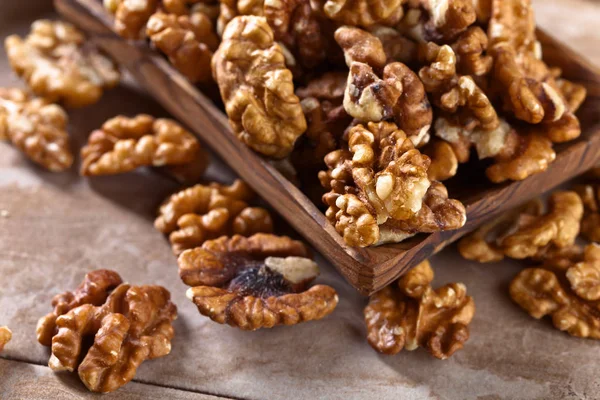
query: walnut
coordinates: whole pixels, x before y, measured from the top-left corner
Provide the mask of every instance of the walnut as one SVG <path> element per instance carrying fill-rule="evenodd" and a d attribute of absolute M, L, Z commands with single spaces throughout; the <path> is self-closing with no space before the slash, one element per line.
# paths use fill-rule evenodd
<path fill-rule="evenodd" d="M 101 305 L 105 302 L 111 291 L 122 283 L 122 279 L 116 272 L 109 270 L 95 270 L 85 275 L 84 281 L 80 284 L 78 288 L 72 292 L 67 291 L 54 297 L 52 301 L 53 311 L 40 319 L 37 325 L 36 332 L 38 342 L 46 346 L 51 346 L 52 342 L 52 338 L 57 332 L 56 320 L 60 316 L 81 305 L 88 304 L 95 306 Z"/>
<path fill-rule="evenodd" d="M 428 172 L 428 177 L 430 181 L 444 181 L 456 175 L 458 167 L 458 159 L 451 145 L 443 140 L 435 139 L 424 150 L 424 154 L 430 158 L 431 162 Z"/>
<path fill-rule="evenodd" d="M 296 90 L 296 95 L 301 99 L 305 99 L 311 97 L 315 98 L 320 101 L 326 100 L 331 102 L 336 105 L 341 103 L 342 99 L 343 99 L 347 81 L 347 73 L 335 71 L 331 72 L 327 72 L 320 76 L 309 81 L 306 86 L 301 87 Z"/>
<path fill-rule="evenodd" d="M 172 64 L 192 82 L 208 82 L 212 81 L 211 62 L 213 51 L 217 48 L 219 40 L 214 31 L 213 25 L 208 16 L 201 12 L 195 12 L 189 15 L 180 15 L 157 12 L 148 21 L 146 30 L 147 34 L 153 45 L 167 56 Z"/>
<path fill-rule="evenodd" d="M 296 139 L 306 131 L 306 121 L 298 98 L 294 93 L 291 73 L 285 66 L 284 56 L 281 49 L 274 41 L 273 32 L 263 17 L 244 16 L 232 19 L 223 35 L 223 41 L 213 58 L 213 74 L 218 84 L 232 128 L 240 140 L 259 153 L 275 158 L 285 158 L 292 150 Z"/>
<path fill-rule="evenodd" d="M 344 53 L 346 65 L 350 68 L 354 62 L 358 62 L 366 64 L 377 69 L 382 68 L 386 65 L 387 57 L 382 43 L 377 37 L 370 33 L 361 29 L 349 26 L 342 26 L 335 31 L 335 40 L 342 49 Z"/>
<path fill-rule="evenodd" d="M 0 352 L 2 352 L 6 344 L 10 341 L 12 337 L 12 333 L 10 329 L 9 328 L 5 326 L 1 326 L 0 329 Z"/>
<path fill-rule="evenodd" d="M 104 0 L 104 5 L 107 10 L 115 15 L 114 28 L 117 33 L 121 36 L 128 39 L 141 39 L 145 27 L 148 20 L 156 11 L 159 4 L 159 0 Z"/>
<path fill-rule="evenodd" d="M 434 41 L 439 42 L 446 42 L 453 39 L 458 35 L 463 32 L 476 21 L 477 17 L 473 0 L 421 0 L 408 3 L 415 3 L 424 9 L 424 12 L 417 8 L 410 8 L 398 27 L 415 40 L 422 42 Z"/>
<path fill-rule="evenodd" d="M 348 132 L 348 149 L 337 150 L 324 157 L 329 171 L 321 171 L 319 177 L 323 186 L 330 191 L 323 196 L 323 202 L 329 206 L 326 215 L 349 245 L 362 247 L 377 244 L 400 241 L 419 232 L 432 232 L 460 228 L 465 222 L 465 208 L 460 202 L 448 199 L 447 189 L 440 182 L 431 182 L 428 178 L 429 158 L 421 154 L 414 146 L 410 138 L 393 123 L 381 122 L 354 126 Z"/>
<path fill-rule="evenodd" d="M 537 268 L 529 268 L 522 271 L 515 277 L 511 283 L 509 292 L 512 299 L 533 317 L 539 320 L 547 315 L 551 316 L 555 327 L 574 336 L 587 338 L 600 339 L 600 323 L 598 303 L 600 296 L 600 248 L 596 243 L 588 245 L 585 249 L 583 261 L 572 264 L 566 268 L 550 268 L 544 265 Z"/>
<path fill-rule="evenodd" d="M 461 255 L 466 259 L 484 263 L 501 261 L 505 255 L 500 241 L 511 232 L 517 230 L 519 219 L 529 219 L 540 216 L 543 211 L 543 205 L 541 200 L 537 199 L 528 202 L 496 218 L 489 222 L 483 224 L 474 231 L 461 239 L 458 243 L 458 249 Z"/>
<path fill-rule="evenodd" d="M 580 196 L 583 202 L 585 211 L 584 216 L 581 222 L 581 234 L 586 239 L 593 242 L 600 242 L 600 205 L 599 201 L 600 197 L 600 186 L 596 185 L 589 184 L 585 185 L 578 185 L 573 188 Z"/>
<path fill-rule="evenodd" d="M 73 26 L 61 21 L 38 20 L 32 24 L 31 31 L 25 40 L 14 34 L 5 39 L 5 46 L 11 66 L 19 76 L 23 78 L 34 93 L 52 102 L 61 102 L 68 107 L 81 107 L 92 104 L 98 101 L 102 95 L 104 89 L 111 88 L 119 83 L 120 75 L 114 63 L 98 51 L 93 45 L 86 43 L 84 35 Z"/>
<path fill-rule="evenodd" d="M 493 63 L 492 57 L 488 55 L 484 55 L 488 48 L 488 38 L 485 32 L 479 27 L 475 26 L 471 26 L 457 38 L 456 42 L 452 43 L 452 47 L 456 55 L 457 61 L 456 65 L 458 73 L 465 75 L 483 76 L 488 74 L 491 70 Z"/>
<path fill-rule="evenodd" d="M 205 242 L 203 246 L 183 252 L 178 259 L 181 279 L 191 287 L 187 292 L 188 298 L 196 304 L 200 313 L 221 324 L 226 324 L 246 330 L 255 330 L 261 328 L 270 328 L 276 325 L 293 325 L 301 322 L 320 319 L 331 313 L 338 303 L 338 296 L 333 288 L 323 285 L 316 285 L 307 290 L 308 284 L 319 274 L 318 267 L 309 257 L 308 250 L 302 243 L 289 238 L 265 234 L 257 234 L 249 238 L 236 235 L 230 238 L 225 237 Z"/>
<path fill-rule="evenodd" d="M 273 228 L 272 218 L 267 210 L 257 207 L 249 207 L 247 202 L 253 198 L 254 194 L 244 182 L 237 180 L 231 186 L 226 186 L 215 183 L 208 185 L 196 185 L 172 195 L 160 208 L 160 214 L 155 221 L 155 227 L 164 234 L 168 234 L 174 254 L 178 255 L 185 250 L 200 246 L 207 240 L 217 238 L 224 235 L 238 234 L 248 236 L 261 232 L 270 233 Z"/>
<path fill-rule="evenodd" d="M 563 78 L 556 79 L 556 84 L 560 92 L 566 101 L 568 109 L 574 114 L 579 108 L 584 101 L 587 95 L 587 91 L 585 87 L 579 84 L 570 81 Z"/>
<path fill-rule="evenodd" d="M 583 216 L 583 205 L 580 197 L 573 191 L 560 191 L 552 194 L 549 199 L 549 211 L 544 215 L 537 218 L 526 216 L 518 221 L 518 230 L 502 238 L 500 245 L 504 253 L 511 258 L 521 259 L 534 256 L 546 246 L 550 245 L 554 247 L 561 248 L 573 245 L 579 232 L 581 220 Z"/>
<path fill-rule="evenodd" d="M 68 135 L 66 131 L 68 118 L 66 112 L 59 106 L 40 98 L 34 98 L 24 91 L 19 89 L 8 89 L 0 88 L 0 140 L 8 140 L 33 161 L 51 171 L 59 172 L 67 169 L 73 164 L 73 156 L 70 149 Z"/>
<path fill-rule="evenodd" d="M 144 360 L 157 358 L 169 354 L 174 333 L 172 322 L 177 316 L 177 308 L 170 300 L 170 293 L 162 286 L 133 286 L 120 282 L 120 277 L 113 271 L 101 270 L 88 274 L 85 281 L 75 292 L 57 296 L 53 302 L 55 313 L 41 319 L 38 325 L 38 341 L 40 331 L 39 327 L 53 327 L 51 344 L 52 354 L 48 364 L 50 368 L 56 371 L 77 371 L 82 381 L 90 391 L 104 393 L 113 391 L 124 385 L 134 378 L 136 370 Z M 86 354 L 81 354 L 83 342 L 93 339 L 93 343 Z M 113 282 L 105 281 L 97 275 L 112 275 Z M 63 306 L 58 317 L 57 312 L 59 306 Z M 97 288 L 95 282 L 101 283 Z M 47 345 L 45 338 L 42 343 Z"/>
<path fill-rule="evenodd" d="M 509 180 L 522 180 L 534 174 L 545 171 L 548 167 L 556 158 L 556 154 L 552 147 L 552 142 L 544 135 L 532 131 L 523 135 L 512 133 L 508 135 L 505 144 L 495 158 L 495 163 L 486 169 L 486 175 L 493 183 L 499 183 Z"/>
<path fill-rule="evenodd" d="M 411 351 L 421 347 L 427 348 L 433 356 L 439 359 L 446 359 L 462 348 L 469 337 L 468 327 L 475 313 L 475 304 L 472 297 L 466 295 L 466 286 L 461 283 L 452 283 L 435 290 L 431 286 L 434 274 L 428 261 L 424 261 L 395 283 L 372 295 L 364 312 L 369 344 L 378 352 L 391 355 L 396 354 L 404 348 Z"/>
<path fill-rule="evenodd" d="M 122 116 L 115 117 L 105 122 L 100 130 L 96 130 L 90 135 L 87 145 L 82 148 L 81 153 L 82 161 L 81 174 L 85 176 L 110 175 L 128 172 L 143 166 L 165 167 L 192 164 L 201 172 L 207 167 L 207 156 L 194 136 L 173 120 L 165 119 L 156 119 L 149 115 L 141 114 L 133 118 Z"/>
<path fill-rule="evenodd" d="M 286 48 L 292 52 L 300 64 L 307 69 L 313 68 L 321 63 L 326 59 L 329 41 L 321 26 L 321 21 L 313 11 L 311 7 L 310 0 L 265 0 L 264 5 L 264 15 L 269 25 L 273 29 L 275 40 L 284 44 Z"/>
<path fill-rule="evenodd" d="M 407 64 L 413 63 L 417 58 L 417 52 L 418 48 L 416 43 L 411 40 L 395 29 L 390 27 L 377 25 L 371 28 L 370 32 L 380 40 L 388 60 L 389 61 L 398 61 Z"/>
<path fill-rule="evenodd" d="M 391 26 L 398 22 L 403 16 L 403 5 L 407 0 L 328 0 L 324 4 L 323 9 L 328 18 L 345 25 L 368 27 L 378 24 Z"/>
<path fill-rule="evenodd" d="M 220 0 L 220 12 L 217 23 L 217 31 L 222 37 L 228 23 L 237 16 L 246 16 L 244 15 L 260 16 L 264 15 L 264 0 Z"/>
<path fill-rule="evenodd" d="M 399 62 L 390 63 L 385 66 L 381 80 L 369 65 L 355 61 L 351 66 L 344 101 L 344 107 L 350 116 L 366 122 L 377 122 L 393 118 L 400 129 L 410 136 L 414 136 L 419 139 L 427 136 L 432 120 L 432 110 L 422 83 L 415 73 L 410 70 L 407 66 Z"/>

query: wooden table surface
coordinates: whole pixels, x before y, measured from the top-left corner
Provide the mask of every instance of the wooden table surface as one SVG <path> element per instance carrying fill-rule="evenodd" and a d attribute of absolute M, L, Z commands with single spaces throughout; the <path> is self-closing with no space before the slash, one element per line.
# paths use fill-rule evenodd
<path fill-rule="evenodd" d="M 37 319 L 49 311 L 51 296 L 76 286 L 87 271 L 99 268 L 113 268 L 132 284 L 154 283 L 168 287 L 180 311 L 171 355 L 142 364 L 133 382 L 104 398 L 135 399 L 355 399 L 600 399 L 600 342 L 575 338 L 554 330 L 549 322 L 532 320 L 508 299 L 507 285 L 520 268 L 519 263 L 505 262 L 484 266 L 462 260 L 452 247 L 431 259 L 437 274 L 435 282 L 463 281 L 477 304 L 477 313 L 471 327 L 471 338 L 464 349 L 447 361 L 434 360 L 425 351 L 403 352 L 395 356 L 380 356 L 366 344 L 362 312 L 365 301 L 321 259 L 322 273 L 319 282 L 334 286 L 340 294 L 339 308 L 327 319 L 290 328 L 285 327 L 248 333 L 210 322 L 185 298 L 185 287 L 178 278 L 176 264 L 165 239 L 151 227 L 157 206 L 175 186 L 161 177 L 147 172 L 93 179 L 80 179 L 75 170 L 62 174 L 49 174 L 26 162 L 14 148 L 0 142 L 0 318 L 0 325 L 8 325 L 13 331 L 13 339 L 0 355 L 0 399 L 80 399 L 93 397 L 72 374 L 55 374 L 46 366 L 50 352 L 34 340 Z M 600 3 L 590 0 L 535 1 L 539 24 L 600 65 Z M 165 114 L 155 103 L 134 90 L 124 87 L 109 92 L 98 105 L 71 113 L 71 130 L 77 147 L 85 141 L 88 133 L 114 114 L 143 112 Z M 25 32 L 29 23 L 46 12 L 49 0 L 22 2 L 0 2 L 0 40 L 10 33 Z M 20 84 L 9 72 L 4 54 L 0 58 L 0 86 L 15 86 Z M 222 180 L 231 179 L 231 174 L 222 165 L 211 167 L 210 176 Z"/>

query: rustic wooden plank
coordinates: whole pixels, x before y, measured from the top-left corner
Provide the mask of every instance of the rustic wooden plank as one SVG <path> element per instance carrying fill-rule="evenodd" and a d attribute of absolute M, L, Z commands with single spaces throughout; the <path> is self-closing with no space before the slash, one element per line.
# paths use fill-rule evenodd
<path fill-rule="evenodd" d="M 540 34 L 545 56 L 564 71 L 564 75 L 587 86 L 590 95 L 579 113 L 583 134 L 578 140 L 559 146 L 557 159 L 545 173 L 535 175 L 524 181 L 500 185 L 492 185 L 481 174 L 464 181 L 459 191 L 450 193 L 464 203 L 467 209 L 467 224 L 459 230 L 423 235 L 399 244 L 360 249 L 347 246 L 323 215 L 307 197 L 259 157 L 234 137 L 223 113 L 160 56 L 143 44 L 123 40 L 112 31 L 112 18 L 96 0 L 55 0 L 58 11 L 86 31 L 106 51 L 130 71 L 137 80 L 169 111 L 187 125 L 218 154 L 341 272 L 351 284 L 364 294 L 369 294 L 385 286 L 412 267 L 496 215 L 550 189 L 590 168 L 600 161 L 600 118 L 597 112 L 600 107 L 600 77 L 596 69 L 583 58 L 547 35 Z M 459 167 L 459 175 L 465 170 Z"/>
<path fill-rule="evenodd" d="M 98 395 L 88 391 L 75 374 L 67 373 L 55 373 L 48 367 L 10 360 L 0 359 L 0 399 L 5 400 L 73 400 L 98 399 Z M 112 393 L 103 395 L 102 399 L 139 400 L 163 399 L 182 400 L 218 400 L 227 398 L 168 388 L 136 382 L 132 382 Z"/>

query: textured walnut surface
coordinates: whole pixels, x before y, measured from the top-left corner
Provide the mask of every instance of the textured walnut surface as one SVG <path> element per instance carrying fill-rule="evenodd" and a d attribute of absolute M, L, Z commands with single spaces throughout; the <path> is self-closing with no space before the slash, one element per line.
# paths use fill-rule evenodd
<path fill-rule="evenodd" d="M 12 332 L 8 327 L 4 326 L 0 327 L 0 352 L 3 350 L 7 343 L 11 340 L 12 336 Z"/>

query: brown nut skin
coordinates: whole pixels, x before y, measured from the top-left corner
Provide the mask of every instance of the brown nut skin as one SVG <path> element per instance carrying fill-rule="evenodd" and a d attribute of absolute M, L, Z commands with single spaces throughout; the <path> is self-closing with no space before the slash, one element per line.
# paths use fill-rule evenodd
<path fill-rule="evenodd" d="M 516 276 L 511 283 L 509 291 L 511 297 L 516 303 L 533 317 L 539 320 L 547 315 L 551 316 L 554 326 L 558 329 L 577 337 L 600 339 L 600 318 L 598 314 L 598 299 L 600 299 L 600 249 L 596 243 L 586 246 L 583 261 L 572 263 L 565 268 L 542 267 L 525 269 Z"/>
<path fill-rule="evenodd" d="M 164 167 L 190 165 L 194 165 L 197 173 L 202 173 L 208 164 L 208 157 L 195 137 L 176 122 L 168 119 L 156 119 L 149 115 L 141 114 L 132 118 L 117 116 L 105 122 L 100 130 L 93 131 L 89 138 L 87 145 L 82 148 L 81 152 L 82 164 L 80 174 L 86 176 L 111 175 L 125 173 L 144 166 Z"/>
<path fill-rule="evenodd" d="M 245 330 L 255 330 L 261 328 L 270 328 L 277 325 L 292 325 L 302 322 L 324 318 L 334 310 L 338 301 L 337 293 L 333 288 L 323 285 L 317 285 L 307 289 L 308 284 L 318 275 L 318 267 L 308 258 L 308 250 L 302 243 L 288 238 L 265 234 L 257 234 L 249 238 L 236 235 L 230 238 L 225 237 L 205 242 L 202 247 L 186 251 L 179 256 L 180 276 L 185 283 L 192 286 L 187 293 L 188 298 L 197 306 L 200 313 L 221 324 L 225 324 Z"/>
<path fill-rule="evenodd" d="M 217 23 L 217 31 L 220 36 L 222 36 L 228 23 L 237 16 L 251 15 L 252 16 L 264 16 L 264 0 L 220 0 L 220 11 Z"/>
<path fill-rule="evenodd" d="M 285 66 L 285 58 L 280 46 L 274 40 L 273 32 L 263 17 L 243 16 L 234 18 L 228 25 L 223 35 L 223 40 L 212 60 L 213 75 L 218 84 L 232 128 L 240 140 L 256 151 L 267 156 L 280 159 L 289 155 L 297 138 L 306 131 L 307 125 L 299 100 L 294 91 L 291 72 Z"/>
<path fill-rule="evenodd" d="M 475 313 L 475 305 L 472 297 L 466 295 L 466 287 L 460 283 L 452 283 L 435 290 L 430 285 L 433 278 L 433 272 L 427 260 L 408 272 L 397 282 L 372 295 L 364 312 L 369 344 L 378 352 L 390 355 L 399 353 L 403 348 L 414 350 L 419 347 L 427 348 L 432 355 L 439 359 L 446 359 L 462 348 L 469 337 L 468 327 Z"/>
<path fill-rule="evenodd" d="M 328 0 L 323 2 L 323 10 L 327 17 L 341 24 L 353 26 L 370 27 L 377 24 L 392 26 L 402 18 L 403 14 L 403 5 L 407 0 L 377 0 L 373 1 L 367 0 Z"/>
<path fill-rule="evenodd" d="M 376 69 L 382 68 L 386 65 L 387 57 L 382 42 L 375 36 L 368 32 L 358 28 L 349 26 L 342 26 L 337 29 L 334 36 L 337 43 L 342 49 L 344 53 L 346 65 L 350 68 L 353 62 L 360 62 L 368 65 Z"/>
<path fill-rule="evenodd" d="M 7 343 L 11 340 L 12 336 L 12 332 L 9 328 L 5 326 L 1 326 L 0 329 L 0 352 L 2 352 Z"/>
<path fill-rule="evenodd" d="M 578 185 L 573 188 L 579 195 L 583 202 L 585 211 L 584 216 L 581 222 L 581 235 L 586 239 L 592 242 L 600 242 L 600 209 L 599 205 L 600 193 L 600 187 L 596 184 L 588 184 L 586 185 Z"/>
<path fill-rule="evenodd" d="M 116 272 L 109 270 L 95 270 L 85 275 L 83 282 L 72 292 L 68 291 L 55 296 L 52 301 L 53 311 L 39 320 L 36 329 L 37 339 L 40 344 L 47 346 L 51 346 L 52 342 L 52 337 L 57 334 L 56 320 L 59 316 L 63 315 L 75 308 L 87 304 L 94 306 L 100 306 L 105 302 L 112 290 L 122 283 L 122 279 Z"/>
<path fill-rule="evenodd" d="M 493 65 L 493 58 L 486 54 L 488 47 L 488 38 L 486 33 L 478 26 L 472 26 L 459 36 L 452 46 L 457 58 L 457 70 L 459 74 L 466 75 L 483 76 L 488 74 L 491 70 Z"/>
<path fill-rule="evenodd" d="M 103 55 L 91 44 L 86 44 L 84 35 L 73 26 L 65 22 L 45 20 L 38 20 L 32 24 L 30 33 L 24 40 L 16 35 L 8 36 L 5 41 L 5 47 L 10 64 L 16 74 L 23 78 L 34 93 L 50 102 L 59 102 L 70 108 L 84 107 L 96 103 L 102 96 L 104 89 L 112 88 L 118 84 L 120 79 L 120 74 L 115 64 L 109 59 Z"/>
<path fill-rule="evenodd" d="M 424 154 L 430 158 L 431 162 L 428 172 L 428 177 L 430 181 L 443 181 L 451 178 L 456 175 L 458 168 L 458 159 L 451 145 L 445 141 L 437 139 L 432 141 L 424 150 Z"/>
<path fill-rule="evenodd" d="M 40 98 L 34 98 L 21 89 L 10 89 L 0 88 L 0 140 L 8 140 L 34 162 L 53 172 L 60 172 L 70 168 L 73 162 L 73 156 L 69 144 L 69 138 L 66 131 L 68 120 L 66 112 L 59 106 Z"/>
<path fill-rule="evenodd" d="M 128 39 L 141 39 L 143 36 L 144 29 L 148 20 L 156 11 L 159 4 L 159 0 L 142 0 L 138 1 L 122 0 L 104 0 L 105 8 L 110 12 L 115 14 L 114 29 L 121 37 Z M 168 4 L 168 1 L 163 2 Z"/>
<path fill-rule="evenodd" d="M 162 286 L 131 286 L 127 284 L 121 284 L 115 289 L 101 306 L 82 305 L 57 318 L 58 333 L 52 338 L 52 355 L 49 361 L 49 367 L 56 371 L 66 370 L 71 371 L 77 370 L 82 381 L 91 391 L 103 393 L 112 392 L 130 381 L 143 361 L 164 356 L 170 353 L 174 331 L 171 322 L 177 318 L 177 309 L 170 299 L 170 293 Z M 88 337 L 94 337 L 93 344 L 86 354 L 81 358 L 82 342 Z"/>
<path fill-rule="evenodd" d="M 147 22 L 146 33 L 153 45 L 167 56 L 172 64 L 177 69 L 193 83 L 203 83 L 212 81 L 211 61 L 214 51 L 218 46 L 219 40 L 214 31 L 213 25 L 208 16 L 201 12 L 196 12 L 189 15 L 176 15 L 157 12 Z"/>

